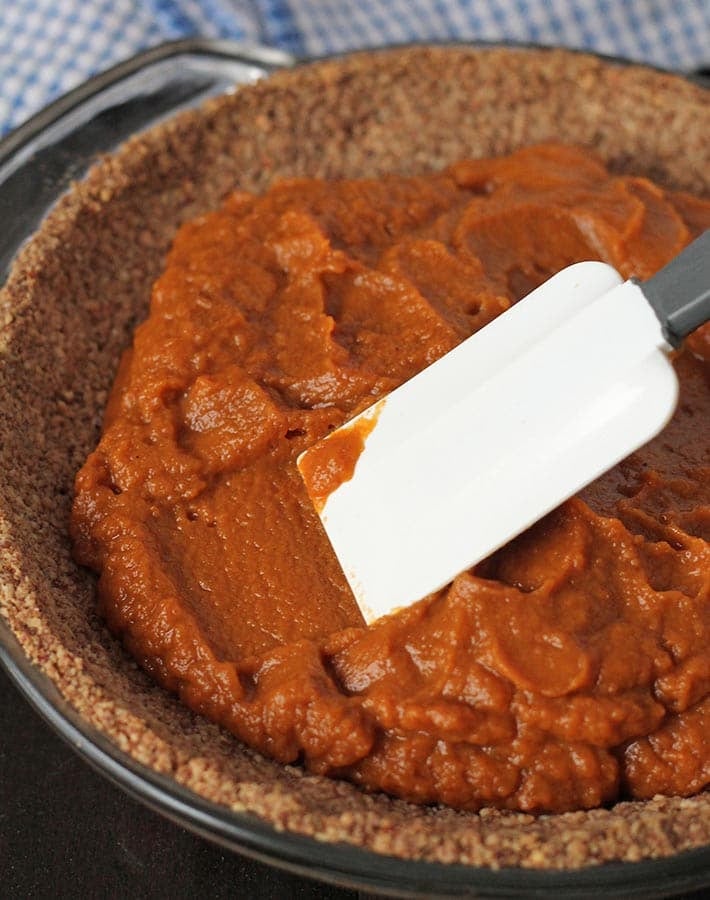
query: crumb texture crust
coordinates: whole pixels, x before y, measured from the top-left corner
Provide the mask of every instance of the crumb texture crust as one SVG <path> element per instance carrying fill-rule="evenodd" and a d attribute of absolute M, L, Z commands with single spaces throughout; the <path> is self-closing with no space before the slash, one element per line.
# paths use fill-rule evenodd
<path fill-rule="evenodd" d="M 665 190 L 684 193 L 682 221 L 697 228 L 702 213 L 693 196 L 708 195 L 707 101 L 702 90 L 682 80 L 645 69 L 608 64 L 588 56 L 557 52 L 417 48 L 359 55 L 283 73 L 184 115 L 136 139 L 98 165 L 60 203 L 18 258 L 2 295 L 3 336 L 2 359 L 4 470 L 10 473 L 1 487 L 0 539 L 4 550 L 0 608 L 30 659 L 42 668 L 91 725 L 105 732 L 137 759 L 220 804 L 253 812 L 280 828 L 404 857 L 498 867 L 503 865 L 560 868 L 663 856 L 710 843 L 707 793 L 689 799 L 657 797 L 604 809 L 532 818 L 528 813 L 485 809 L 476 814 L 437 808 L 424 809 L 267 760 L 165 695 L 118 647 L 94 612 L 94 580 L 73 563 L 66 535 L 73 476 L 97 440 L 108 389 L 133 327 L 146 315 L 151 288 L 179 224 L 216 208 L 235 187 L 257 193 L 283 177 L 372 177 L 392 172 L 407 176 L 441 169 L 459 159 L 499 155 L 529 144 L 560 138 L 592 148 L 612 171 L 653 178 Z M 642 533 L 649 523 L 638 520 L 631 532 Z"/>

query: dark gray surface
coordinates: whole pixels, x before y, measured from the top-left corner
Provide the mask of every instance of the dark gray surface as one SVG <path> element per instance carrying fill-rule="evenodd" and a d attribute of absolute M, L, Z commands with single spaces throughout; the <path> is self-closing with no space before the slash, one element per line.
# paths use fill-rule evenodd
<path fill-rule="evenodd" d="M 96 773 L 66 745 L 30 707 L 0 667 L 0 896 L 5 900 L 40 898 L 172 898 L 255 898 L 301 898 L 305 900 L 376 900 L 373 894 L 332 887 L 258 863 L 203 840 L 142 806 Z M 682 900 L 704 900 L 708 892 L 701 891 L 682 895 Z"/>
<path fill-rule="evenodd" d="M 163 898 L 306 898 L 314 900 L 363 900 L 365 894 L 320 884 L 250 860 L 198 838 L 135 802 L 91 769 L 39 718 L 0 669 L 0 896 L 4 898 Z"/>

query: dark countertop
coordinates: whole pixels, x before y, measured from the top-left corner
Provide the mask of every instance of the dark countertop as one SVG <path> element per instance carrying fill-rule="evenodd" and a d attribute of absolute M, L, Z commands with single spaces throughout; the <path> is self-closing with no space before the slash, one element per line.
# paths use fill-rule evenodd
<path fill-rule="evenodd" d="M 94 771 L 68 747 L 30 707 L 0 667 L 0 895 L 8 900 L 32 898 L 169 898 L 176 900 L 201 896 L 211 898 L 301 898 L 311 900 L 362 900 L 373 895 L 329 886 L 283 872 L 221 848 L 195 836 L 136 802 Z"/>
<path fill-rule="evenodd" d="M 205 841 L 142 806 L 95 772 L 60 739 L 29 706 L 0 667 L 0 896 L 9 900 L 37 898 L 131 898 L 223 898 L 325 900 L 376 900 L 373 894 L 324 885 L 251 860 Z M 702 900 L 709 895 L 703 891 L 683 895 L 682 900 Z"/>

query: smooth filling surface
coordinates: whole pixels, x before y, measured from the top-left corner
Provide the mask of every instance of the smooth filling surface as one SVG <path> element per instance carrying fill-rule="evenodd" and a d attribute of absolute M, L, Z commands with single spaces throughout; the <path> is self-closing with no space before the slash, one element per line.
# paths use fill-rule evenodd
<path fill-rule="evenodd" d="M 575 148 L 546 144 L 495 160 L 464 161 L 432 176 L 337 182 L 298 180 L 278 184 L 262 197 L 236 192 L 221 209 L 182 227 L 152 295 L 150 314 L 124 356 L 107 407 L 102 438 L 77 477 L 72 527 L 76 558 L 99 573 L 99 599 L 106 621 L 144 668 L 186 703 L 267 755 L 408 799 L 470 809 L 493 806 L 537 812 L 593 807 L 624 797 L 697 793 L 710 782 L 710 327 L 698 329 L 675 360 L 682 387 L 677 414 L 661 435 L 517 539 L 437 594 L 366 629 L 295 466 L 297 454 L 458 344 L 562 267 L 588 258 L 608 261 L 626 277 L 647 278 L 710 224 L 710 203 L 665 191 L 643 178 L 612 177 L 594 156 Z M 474 423 L 486 440 L 486 422 Z"/>

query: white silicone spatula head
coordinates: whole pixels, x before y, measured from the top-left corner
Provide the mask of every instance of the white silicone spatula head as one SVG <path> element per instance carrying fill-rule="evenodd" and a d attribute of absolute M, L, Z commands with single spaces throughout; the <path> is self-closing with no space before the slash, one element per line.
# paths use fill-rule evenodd
<path fill-rule="evenodd" d="M 611 266 L 594 262 L 576 264 L 561 272 L 445 356 L 300 456 L 298 467 L 367 623 L 424 597 L 493 552 L 660 431 L 675 410 L 678 384 L 666 351 L 710 316 L 710 231 L 706 233 L 645 285 L 623 280 Z"/>

